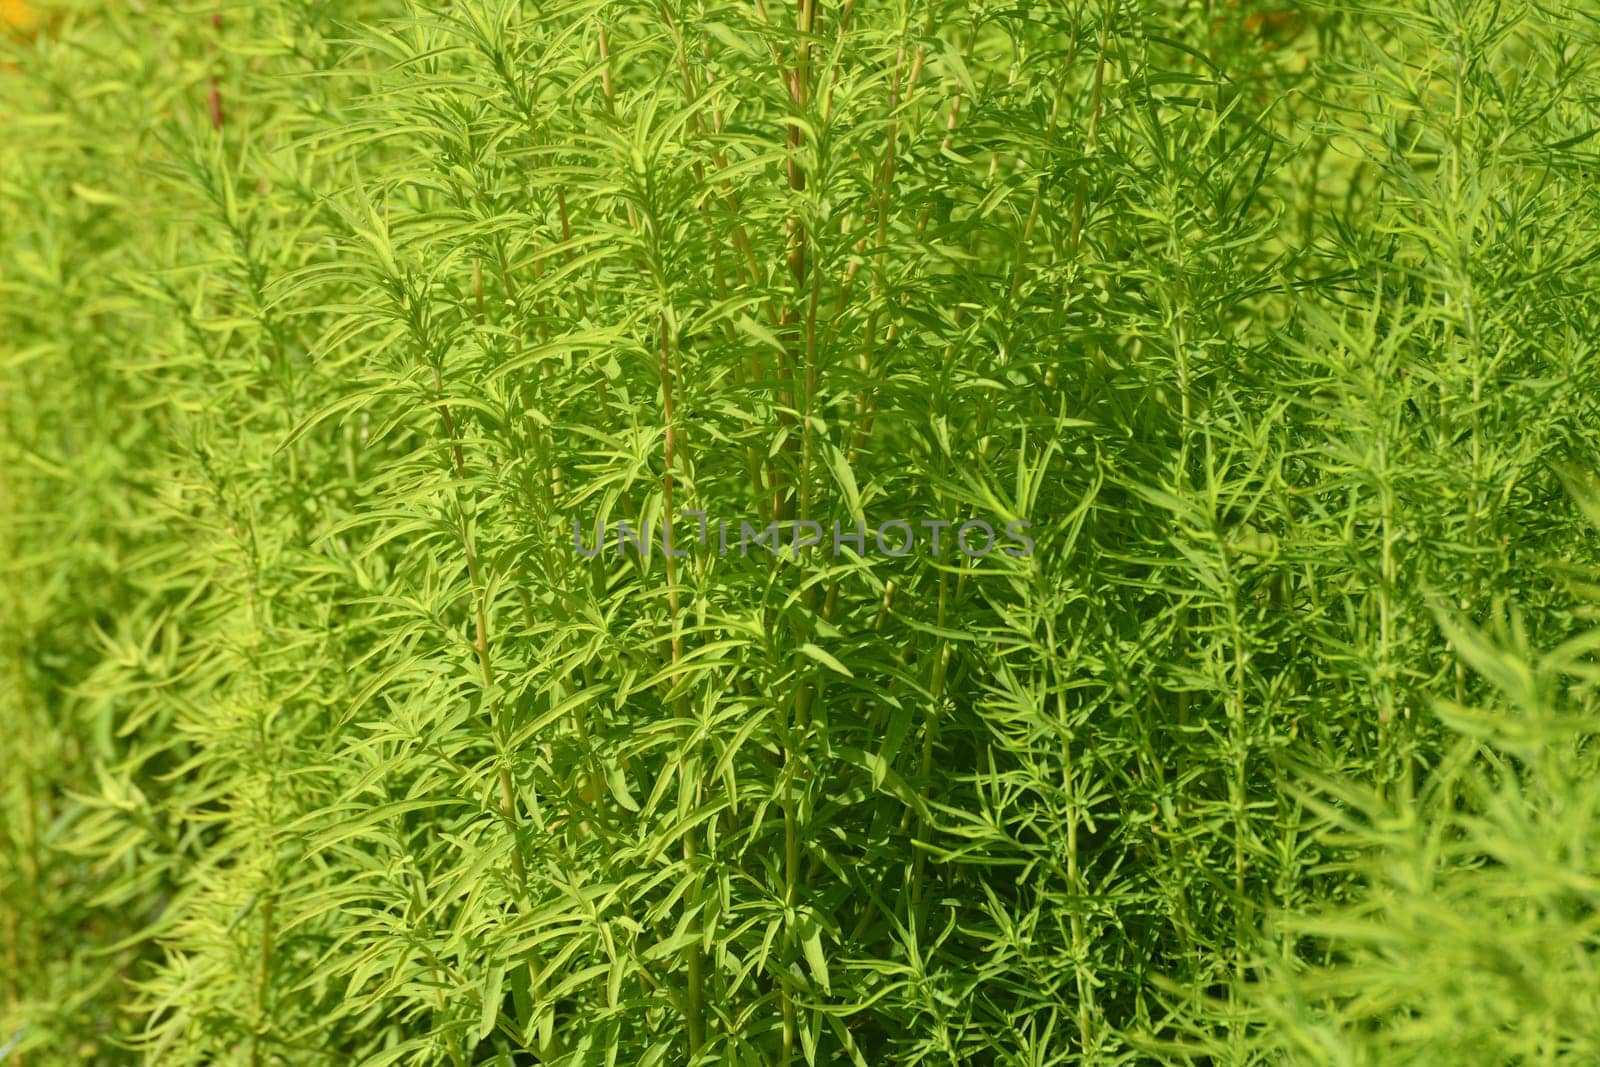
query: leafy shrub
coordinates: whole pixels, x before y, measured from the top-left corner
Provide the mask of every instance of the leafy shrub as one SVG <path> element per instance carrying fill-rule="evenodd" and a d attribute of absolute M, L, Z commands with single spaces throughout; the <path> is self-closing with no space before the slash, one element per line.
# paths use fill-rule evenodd
<path fill-rule="evenodd" d="M 1584 1062 L 1594 1057 L 1593 669 L 1570 576 L 1596 564 L 1595 537 L 1561 476 L 1596 468 L 1596 19 L 1586 7 L 1435 0 L 1407 9 L 1146 4 L 658 4 L 252 0 L 222 10 L 65 4 L 7 44 L 0 191 L 6 585 L 0 1041 L 12 1063 L 919 1063 Z M 715 551 L 720 524 L 816 523 L 824 541 L 807 552 Z M 1031 554 L 964 554 L 957 528 L 1030 522 Z M 904 556 L 834 536 L 899 518 L 918 539 Z M 651 555 L 583 548 L 619 522 L 658 532 Z M 1478 633 L 1512 599 L 1520 622 L 1500 640 Z"/>

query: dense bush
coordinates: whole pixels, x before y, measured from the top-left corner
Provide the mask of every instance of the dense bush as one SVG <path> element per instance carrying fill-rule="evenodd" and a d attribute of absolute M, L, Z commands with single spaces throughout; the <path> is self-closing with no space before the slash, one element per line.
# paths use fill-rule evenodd
<path fill-rule="evenodd" d="M 214 9 L 129 2 L 38 5 L 15 21 L 0 69 L 0 514 L 4 567 L 0 725 L 0 1062 L 35 1064 L 1540 1063 L 1600 1061 L 1596 598 L 1600 240 L 1600 13 L 1592 4 L 1427 0 L 1405 7 L 1183 3 L 814 2 L 249 0 Z M 817 523 L 810 551 L 718 551 L 719 524 Z M 1033 552 L 962 553 L 957 528 L 1028 522 Z M 901 557 L 833 534 L 908 521 L 915 549 Z M 657 531 L 650 556 L 585 547 L 620 522 Z"/>

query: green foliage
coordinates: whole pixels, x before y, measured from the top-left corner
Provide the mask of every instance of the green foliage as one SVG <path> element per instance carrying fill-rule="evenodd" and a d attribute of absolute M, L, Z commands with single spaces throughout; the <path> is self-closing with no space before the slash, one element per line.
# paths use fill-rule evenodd
<path fill-rule="evenodd" d="M 1600 286 L 1600 21 L 1592 5 L 1436 0 L 1396 9 L 1332 2 L 1287 11 L 1206 3 L 821 3 L 246 0 L 226 8 L 78 3 L 0 57 L 0 504 L 5 612 L 0 617 L 0 1064 L 215 1064 L 1591 1063 L 1598 1059 L 1596 579 Z M 1032 555 L 915 551 L 684 556 L 577 552 L 573 526 L 670 524 L 680 546 L 696 532 L 687 508 L 734 522 L 1030 521 Z"/>

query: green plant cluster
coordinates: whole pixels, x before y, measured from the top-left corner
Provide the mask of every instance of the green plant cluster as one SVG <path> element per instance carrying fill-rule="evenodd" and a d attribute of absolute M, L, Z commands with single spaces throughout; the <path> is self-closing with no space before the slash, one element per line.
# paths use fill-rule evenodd
<path fill-rule="evenodd" d="M 1291 7 L 1168 0 L 453 0 L 245 0 L 213 6 L 82 0 L 0 48 L 0 1064 L 356 1064 L 1484 1064 L 1600 1063 L 1600 628 L 1600 412 L 1600 11 L 1591 0 L 1329 0 Z M 1029 522 L 1033 553 L 856 553 L 582 553 L 597 522 L 693 533 L 694 513 L 749 523 Z"/>

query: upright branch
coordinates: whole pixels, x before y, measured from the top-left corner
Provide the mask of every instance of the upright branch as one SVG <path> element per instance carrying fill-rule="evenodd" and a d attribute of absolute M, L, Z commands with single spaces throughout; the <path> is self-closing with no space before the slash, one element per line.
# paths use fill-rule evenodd
<path fill-rule="evenodd" d="M 790 434 L 784 449 L 798 468 L 802 444 L 795 432 L 797 407 L 795 364 L 804 358 L 797 350 L 805 347 L 814 357 L 814 327 L 806 332 L 813 335 L 804 342 L 798 339 L 800 314 L 797 306 L 805 297 L 810 259 L 808 252 L 809 236 L 803 213 L 803 194 L 807 187 L 807 177 L 800 155 L 806 142 L 802 123 L 811 102 L 811 40 L 816 26 L 815 0 L 797 0 L 796 26 L 799 42 L 793 64 L 786 61 L 775 43 L 772 54 L 792 110 L 786 138 L 786 177 L 792 200 L 786 224 L 785 266 L 792 284 L 792 297 L 785 302 L 778 321 L 780 336 L 787 340 L 779 356 L 779 426 Z M 786 473 L 775 470 L 770 480 L 772 488 L 772 514 L 779 523 L 793 518 L 797 501 L 794 486 L 788 485 Z M 763 20 L 768 20 L 764 0 L 756 0 L 756 9 Z"/>
<path fill-rule="evenodd" d="M 224 118 L 219 79 L 214 70 L 208 81 L 208 111 L 213 129 L 220 131 L 223 126 Z M 222 17 L 220 13 L 213 13 L 211 20 L 216 36 L 220 38 L 222 27 Z"/>
<path fill-rule="evenodd" d="M 675 398 L 670 319 L 664 310 L 659 316 L 658 369 L 662 401 L 663 448 L 662 496 L 664 553 L 669 617 L 668 622 L 672 671 L 669 682 L 670 690 L 678 690 L 681 679 L 679 670 L 683 657 L 681 598 L 678 572 L 673 552 L 674 472 L 680 453 Z M 686 971 L 685 1018 L 690 1059 L 698 1056 L 704 1044 L 703 961 L 698 945 L 690 944 L 682 952 Z M 688 788 L 690 728 L 683 721 L 677 754 L 678 771 L 683 788 Z M 692 878 L 696 855 L 694 833 L 689 830 L 683 834 L 682 853 L 687 870 Z M 674 714 L 682 721 L 689 717 L 689 700 L 680 694 Z"/>
<path fill-rule="evenodd" d="M 888 126 L 883 158 L 878 169 L 870 211 L 873 217 L 874 264 L 870 308 L 858 359 L 858 369 L 861 380 L 856 399 L 854 427 L 849 441 L 848 458 L 852 465 L 869 434 L 873 413 L 873 401 L 869 386 L 886 281 L 886 256 L 889 213 L 896 172 L 900 112 L 904 102 L 912 96 L 925 64 L 927 47 L 919 44 L 912 59 L 909 72 L 905 71 L 906 48 L 903 36 L 896 58 L 890 93 Z M 838 307 L 842 311 L 852 287 L 855 272 L 853 267 L 841 291 Z M 923 35 L 932 29 L 931 16 Z"/>

